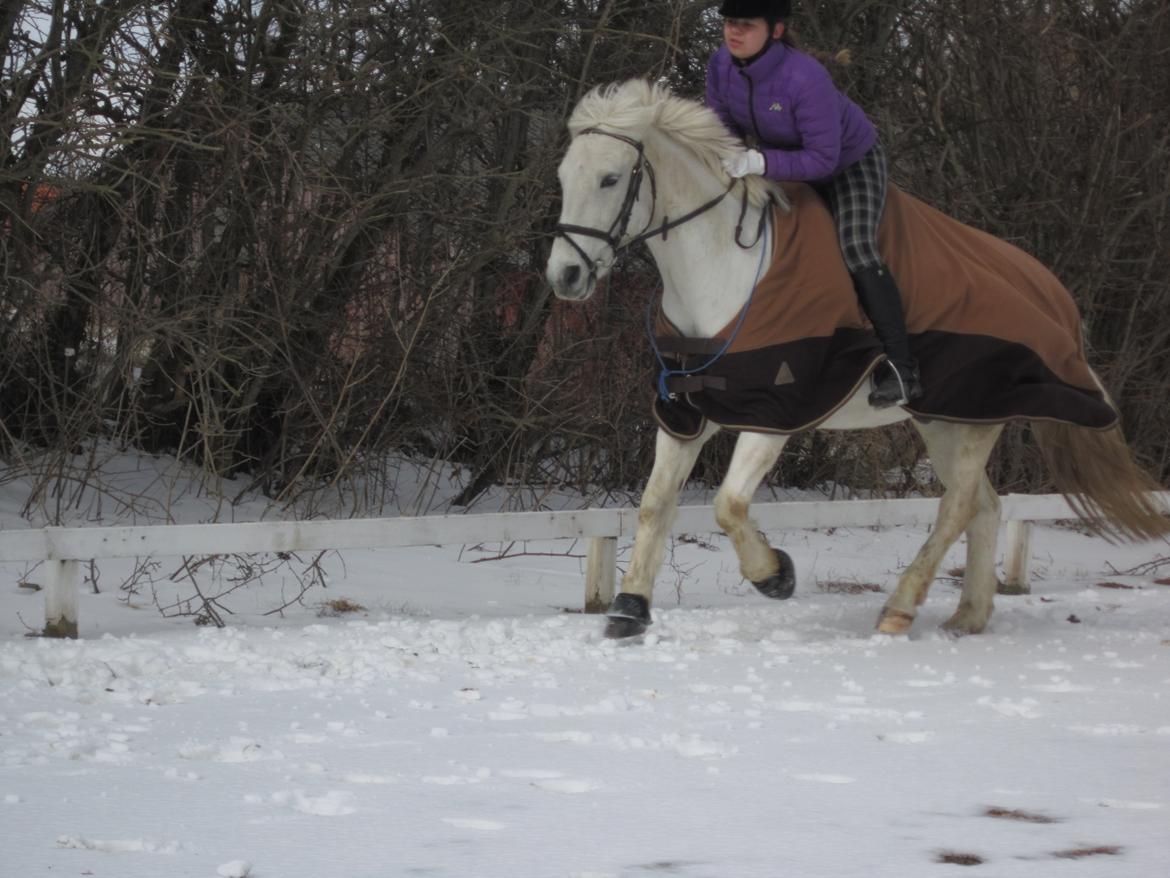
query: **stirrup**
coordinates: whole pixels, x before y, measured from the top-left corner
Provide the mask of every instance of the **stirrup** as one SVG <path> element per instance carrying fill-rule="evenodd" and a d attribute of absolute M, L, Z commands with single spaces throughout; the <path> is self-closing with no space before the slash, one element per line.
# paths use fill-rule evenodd
<path fill-rule="evenodd" d="M 916 365 L 900 366 L 891 361 L 887 360 L 883 365 L 887 373 L 881 380 L 873 379 L 873 388 L 868 397 L 869 404 L 877 408 L 884 408 L 896 405 L 906 405 L 923 394 Z M 903 377 L 903 369 L 907 371 Z"/>

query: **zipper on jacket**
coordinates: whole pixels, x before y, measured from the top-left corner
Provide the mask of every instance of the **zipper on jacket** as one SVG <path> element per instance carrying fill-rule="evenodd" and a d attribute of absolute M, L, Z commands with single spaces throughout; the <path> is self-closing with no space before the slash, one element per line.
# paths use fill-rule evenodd
<path fill-rule="evenodd" d="M 758 123 L 754 102 L 754 82 L 747 72 L 741 68 L 738 72 L 747 80 L 748 88 L 748 94 L 749 112 L 756 140 L 757 141 L 756 148 L 763 144 L 763 140 Z"/>

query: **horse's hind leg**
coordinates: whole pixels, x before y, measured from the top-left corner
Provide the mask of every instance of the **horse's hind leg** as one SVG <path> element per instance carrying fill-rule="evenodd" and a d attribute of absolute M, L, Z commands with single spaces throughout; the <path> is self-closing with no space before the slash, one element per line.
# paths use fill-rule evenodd
<path fill-rule="evenodd" d="M 942 627 L 957 634 L 974 634 L 984 630 L 992 612 L 997 583 L 995 566 L 1000 514 L 1000 501 L 985 474 L 979 492 L 979 507 L 967 527 L 967 559 L 959 605 L 954 615 L 944 623 Z"/>
<path fill-rule="evenodd" d="M 966 425 L 935 421 L 928 423 L 914 422 L 925 442 L 932 464 L 946 490 L 941 500 L 935 527 L 913 561 L 900 577 L 897 588 L 882 610 L 877 626 L 882 633 L 901 634 L 909 630 L 919 606 L 925 599 L 940 562 L 956 539 L 967 529 L 973 538 L 968 548 L 968 563 L 960 611 L 946 624 L 953 630 L 974 633 L 985 625 L 991 609 L 991 598 L 986 592 L 988 585 L 994 594 L 995 531 L 998 527 L 999 505 L 985 474 L 987 460 L 1003 425 Z"/>
<path fill-rule="evenodd" d="M 653 467 L 639 506 L 638 523 L 631 561 L 622 582 L 621 592 L 616 596 L 609 610 L 605 637 L 618 639 L 642 634 L 650 623 L 649 611 L 655 578 L 663 560 L 666 538 L 677 511 L 678 494 L 706 441 L 720 429 L 708 422 L 701 434 L 693 440 L 680 440 L 660 429 L 657 435 Z"/>
<path fill-rule="evenodd" d="M 787 556 L 771 548 L 748 516 L 748 508 L 758 485 L 775 463 L 787 440 L 788 436 L 742 432 L 736 443 L 727 473 L 716 496 L 715 511 L 718 523 L 731 539 L 740 561 L 741 573 L 769 598 L 786 598 L 791 596 L 795 583 L 791 563 Z"/>

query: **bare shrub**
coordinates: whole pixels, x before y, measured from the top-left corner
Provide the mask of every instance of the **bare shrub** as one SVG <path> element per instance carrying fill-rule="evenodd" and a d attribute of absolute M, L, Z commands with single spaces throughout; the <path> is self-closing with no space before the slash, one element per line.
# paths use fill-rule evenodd
<path fill-rule="evenodd" d="M 678 0 L 648 6 L 628 0 L 266 2 L 171 0 L 163 3 L 12 0 L 0 22 L 0 457 L 17 464 L 37 456 L 37 502 L 54 521 L 94 483 L 69 471 L 96 437 L 198 461 L 211 478 L 246 473 L 254 486 L 309 516 L 344 493 L 356 515 L 400 502 L 388 454 L 456 464 L 466 475 L 458 503 L 471 504 L 488 485 L 527 486 L 504 503 L 538 507 L 557 486 L 600 497 L 639 488 L 653 450 L 648 357 L 641 339 L 642 311 L 658 282 L 645 258 L 633 256 L 593 304 L 576 310 L 554 304 L 540 274 L 558 207 L 554 170 L 565 143 L 564 118 L 587 87 L 632 76 L 664 77 L 682 93 L 698 95 L 719 25 L 707 3 Z M 833 71 L 880 124 L 898 182 L 935 205 L 1033 252 L 1070 286 L 1084 312 L 1091 357 L 1120 405 L 1138 455 L 1165 478 L 1170 411 L 1164 404 L 1170 373 L 1167 266 L 1170 262 L 1170 67 L 1164 63 L 1170 20 L 1165 0 L 1025 0 L 1002 7 L 935 0 L 914 4 L 838 2 L 799 5 L 794 25 L 809 46 L 853 55 Z M 792 442 L 771 484 L 897 493 L 934 489 L 917 465 L 922 449 L 904 428 L 871 438 L 802 437 Z M 991 465 L 996 484 L 1007 490 L 1043 488 L 1044 476 L 1023 428 L 1014 428 Z M 730 451 L 728 439 L 712 442 L 695 478 L 716 481 Z"/>

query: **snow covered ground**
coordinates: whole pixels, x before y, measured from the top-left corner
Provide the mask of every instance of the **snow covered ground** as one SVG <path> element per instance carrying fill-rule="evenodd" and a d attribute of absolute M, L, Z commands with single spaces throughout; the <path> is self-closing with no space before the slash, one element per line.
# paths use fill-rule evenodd
<path fill-rule="evenodd" d="M 315 587 L 279 615 L 263 615 L 300 591 L 284 569 L 224 597 L 226 628 L 196 627 L 192 617 L 158 612 L 194 591 L 169 558 L 131 595 L 119 587 L 132 565 L 107 561 L 80 601 L 82 640 L 63 643 L 24 636 L 44 618 L 35 569 L 0 564 L 0 876 L 341 878 L 549 876 L 560 878 L 938 876 L 964 870 L 991 876 L 1170 876 L 1170 584 L 1164 543 L 1117 547 L 1066 528 L 1037 529 L 1032 595 L 1000 598 L 988 633 L 956 641 L 937 631 L 958 600 L 953 579 L 939 579 L 909 638 L 881 638 L 871 630 L 884 596 L 925 535 L 918 528 L 773 534 L 796 560 L 800 585 L 792 601 L 768 602 L 743 583 L 727 541 L 709 533 L 676 542 L 658 583 L 656 622 L 643 645 L 619 647 L 600 638 L 600 619 L 579 614 L 584 547 L 561 542 L 520 546 L 440 547 L 326 556 L 327 588 Z M 166 517 L 183 521 L 271 515 L 258 499 L 227 508 L 162 463 L 123 457 L 112 460 L 103 511 L 75 503 L 71 517 L 98 523 Z M 0 527 L 28 527 L 18 514 L 29 483 L 17 477 L 0 485 Z M 231 571 L 196 571 L 204 590 L 229 587 Z M 343 599 L 362 608 L 339 616 L 320 616 L 325 601 Z"/>

